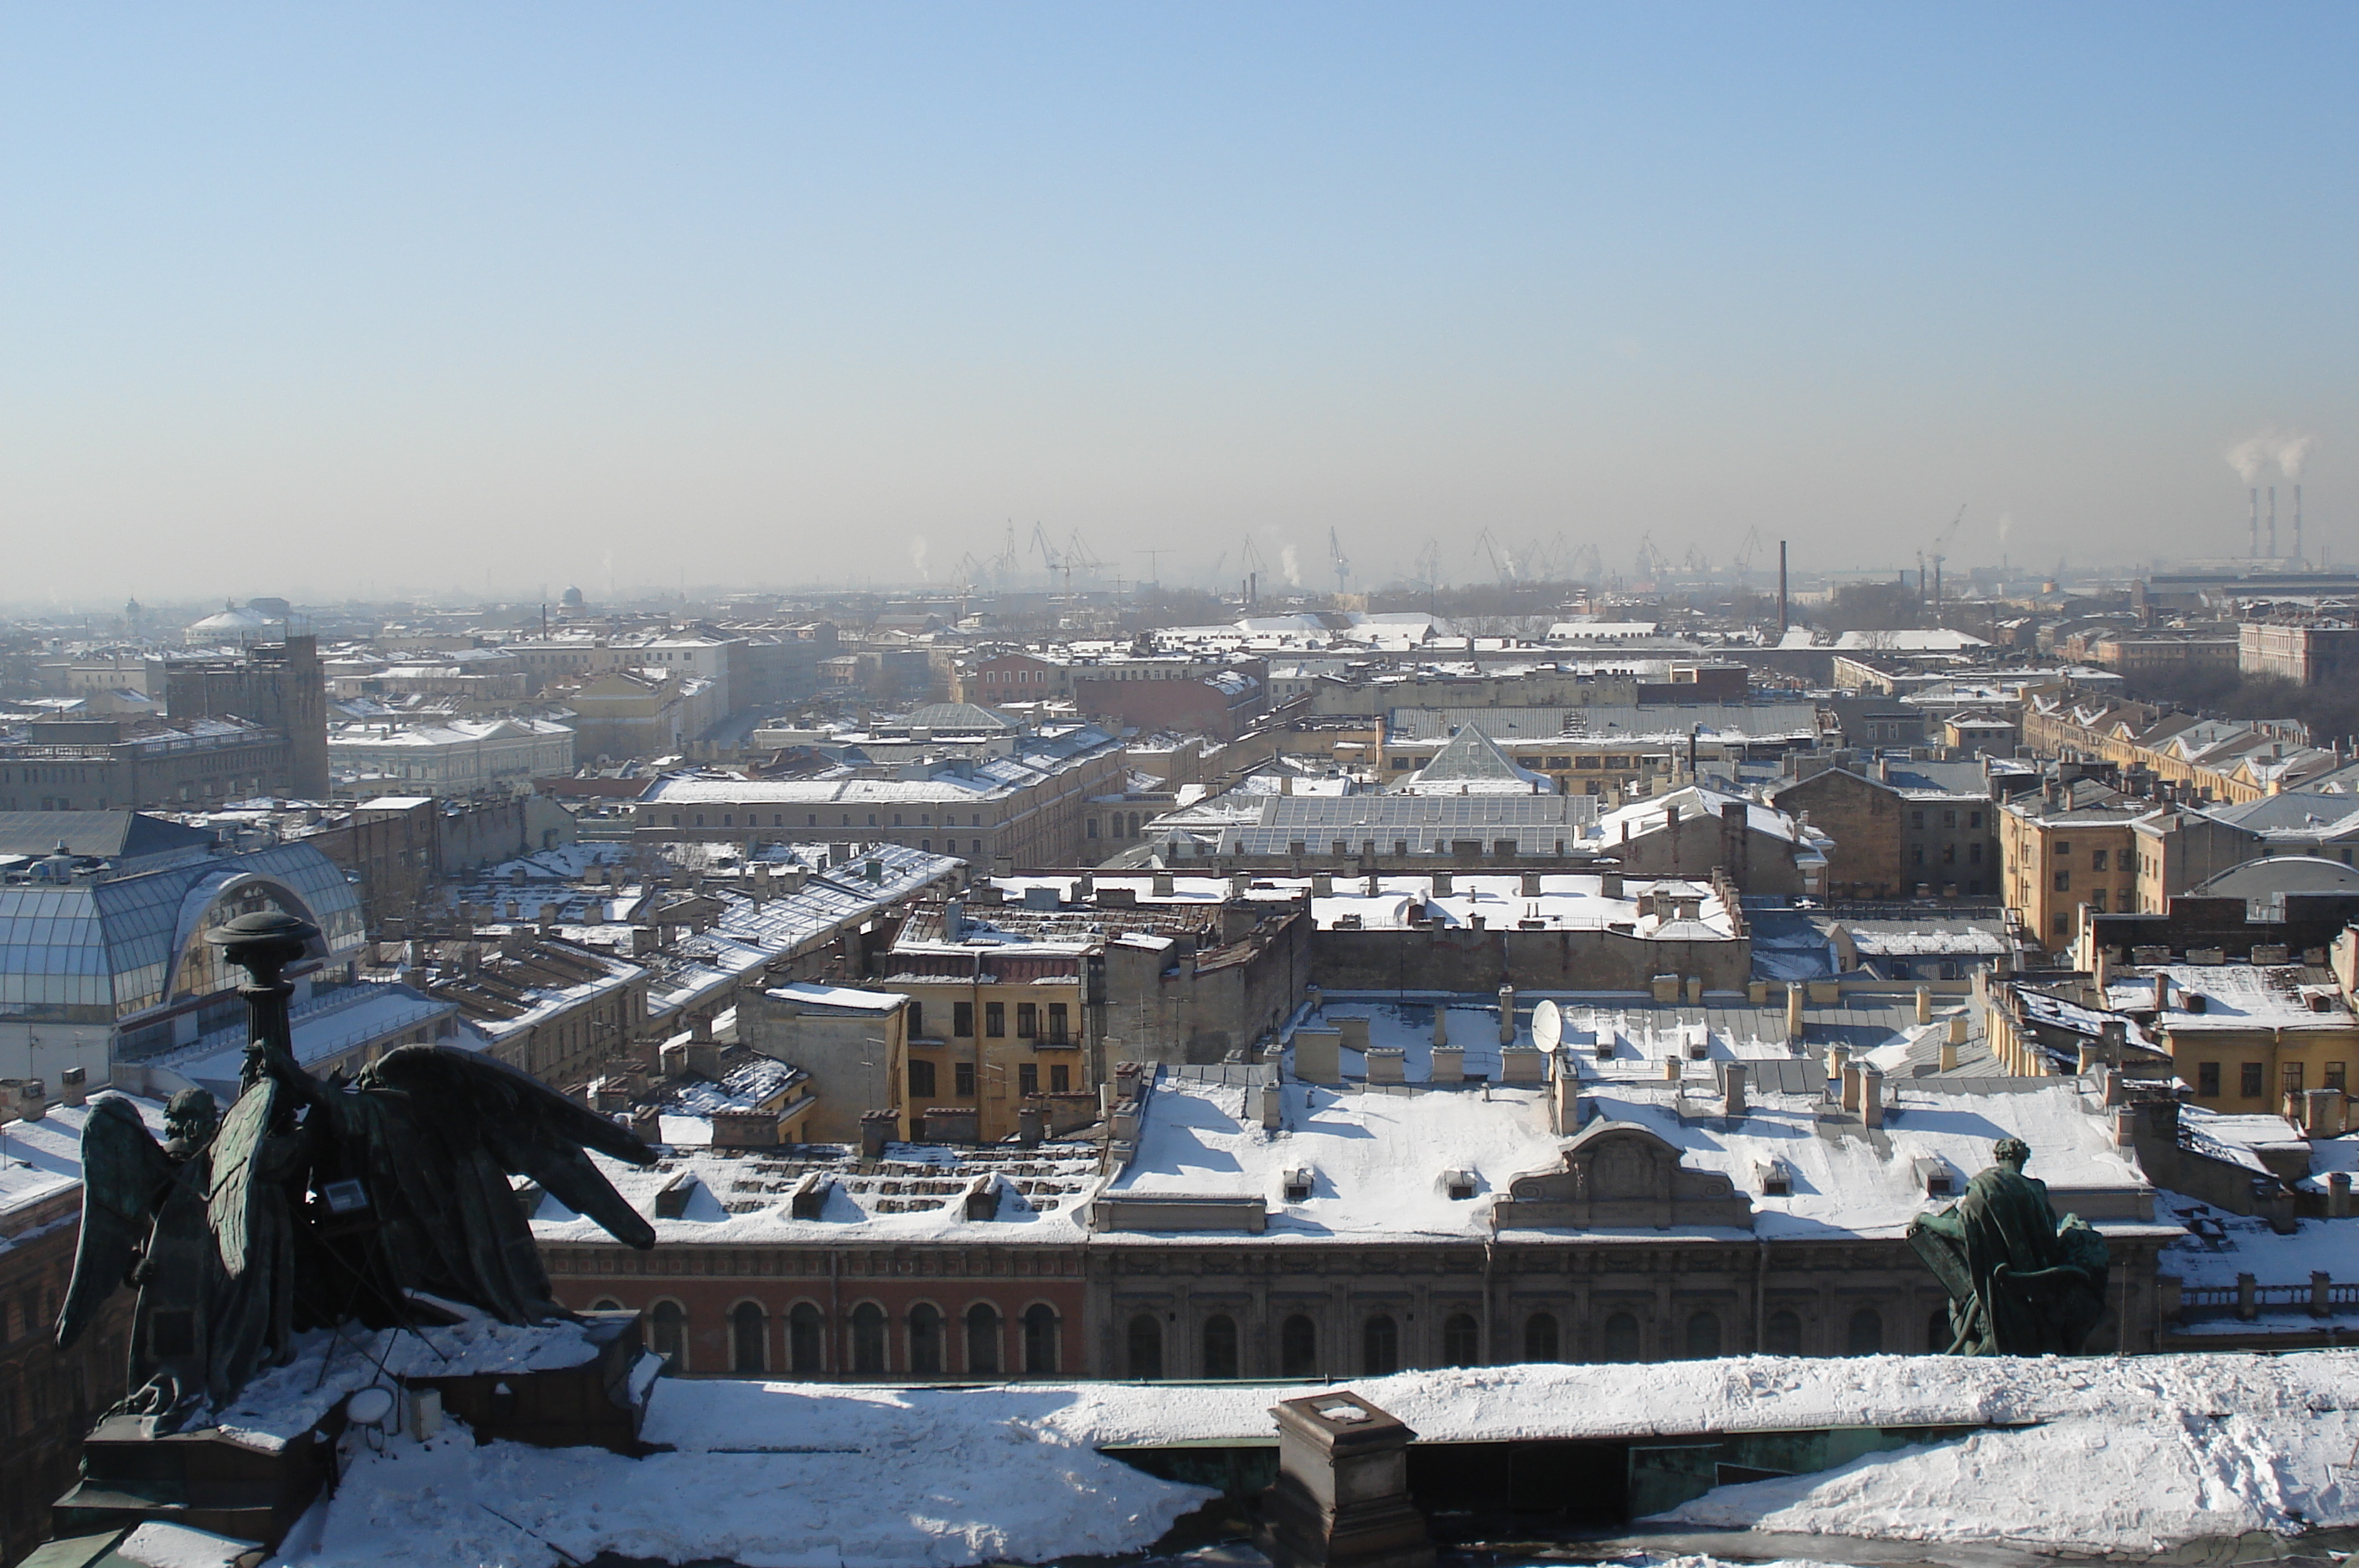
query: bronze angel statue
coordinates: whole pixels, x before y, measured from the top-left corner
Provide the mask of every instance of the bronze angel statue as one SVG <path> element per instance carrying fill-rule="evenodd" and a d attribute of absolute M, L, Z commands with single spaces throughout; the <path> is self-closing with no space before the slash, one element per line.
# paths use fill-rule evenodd
<path fill-rule="evenodd" d="M 83 1133 L 84 1210 L 74 1273 L 56 1330 L 60 1347 L 73 1344 L 118 1286 L 137 1287 L 126 1399 L 117 1409 L 158 1418 L 159 1431 L 175 1430 L 205 1406 L 224 1404 L 255 1373 L 285 1358 L 297 1331 L 355 1321 L 375 1328 L 416 1323 L 420 1295 L 468 1304 L 508 1323 L 529 1323 L 570 1315 L 555 1301 L 510 1177 L 523 1175 L 629 1246 L 652 1247 L 653 1227 L 621 1198 L 583 1151 L 645 1166 L 655 1153 L 626 1130 L 501 1062 L 472 1051 L 413 1044 L 391 1051 L 347 1083 L 314 1079 L 292 1057 L 282 968 L 303 953 L 314 929 L 285 914 L 245 915 L 209 935 L 243 968 L 253 1031 L 239 1097 L 223 1117 L 202 1089 L 178 1094 L 167 1107 L 167 1138 L 158 1144 L 127 1100 L 95 1100 Z"/>

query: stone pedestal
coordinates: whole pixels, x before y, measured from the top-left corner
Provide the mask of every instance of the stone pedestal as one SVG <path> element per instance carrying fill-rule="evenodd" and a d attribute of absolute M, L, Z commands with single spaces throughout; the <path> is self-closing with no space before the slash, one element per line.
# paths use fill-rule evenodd
<path fill-rule="evenodd" d="M 1417 1434 L 1403 1422 L 1356 1395 L 1338 1390 L 1283 1402 L 1271 1410 L 1279 1431 L 1279 1478 L 1263 1493 L 1254 1544 L 1279 1568 L 1430 1568 L 1436 1560 L 1424 1519 L 1408 1498 L 1405 1452 Z"/>

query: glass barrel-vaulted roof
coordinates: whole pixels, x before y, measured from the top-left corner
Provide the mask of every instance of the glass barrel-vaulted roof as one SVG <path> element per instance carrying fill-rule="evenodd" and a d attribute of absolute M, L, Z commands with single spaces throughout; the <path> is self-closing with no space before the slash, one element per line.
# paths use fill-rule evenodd
<path fill-rule="evenodd" d="M 203 930 L 259 899 L 310 920 L 321 929 L 324 956 L 337 961 L 350 954 L 365 938 L 360 902 L 340 869 L 314 846 L 297 843 L 122 878 L 54 885 L 0 884 L 0 1017 L 41 1021 L 108 1022 L 162 1004 L 173 990 L 207 994 L 228 984 L 209 955 L 174 987 L 174 971 Z"/>

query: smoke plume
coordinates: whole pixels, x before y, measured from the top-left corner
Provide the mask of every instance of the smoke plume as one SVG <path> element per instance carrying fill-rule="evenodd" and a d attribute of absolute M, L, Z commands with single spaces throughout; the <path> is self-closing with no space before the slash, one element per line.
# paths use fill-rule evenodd
<path fill-rule="evenodd" d="M 2247 438 L 2229 449 L 2225 458 L 2247 486 L 2258 484 L 2267 468 L 2273 463 L 2288 482 L 2299 482 L 2307 459 L 2316 443 L 2316 436 L 2306 432 L 2267 429 Z"/>
<path fill-rule="evenodd" d="M 1282 548 L 1280 554 L 1280 568 L 1287 583 L 1290 587 L 1299 587 L 1301 583 L 1299 554 L 1296 547 L 1290 543 Z"/>
<path fill-rule="evenodd" d="M 2256 484 L 2260 474 L 2273 454 L 2272 438 L 2267 435 L 2256 435 L 2237 443 L 2226 452 L 2226 460 L 2247 486 Z"/>
<path fill-rule="evenodd" d="M 2286 433 L 2276 438 L 2274 451 L 2276 460 L 2286 480 L 2299 483 L 2308 456 L 2317 439 L 2309 433 Z"/>
<path fill-rule="evenodd" d="M 929 581 L 928 563 L 930 547 L 926 538 L 920 534 L 912 537 L 908 552 L 914 569 L 921 579 Z"/>

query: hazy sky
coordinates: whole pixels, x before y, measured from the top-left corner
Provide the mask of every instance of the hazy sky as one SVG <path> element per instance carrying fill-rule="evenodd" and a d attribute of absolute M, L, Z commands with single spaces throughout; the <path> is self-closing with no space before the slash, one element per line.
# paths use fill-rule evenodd
<path fill-rule="evenodd" d="M 1462 581 L 1484 527 L 1513 545 L 1561 533 L 1626 572 L 1641 536 L 1724 561 L 1753 527 L 1811 566 L 1897 564 L 1967 505 L 1955 560 L 2024 561 L 2244 550 L 2245 487 L 2223 453 L 2256 431 L 2308 432 L 2310 538 L 2359 562 L 2356 7 L 2338 5 L 0 5 L 0 495 L 9 598 L 549 586 L 940 579 L 1036 519 L 1138 576 L 1158 547 L 1167 581 L 1234 573 L 1246 534 L 1322 585 L 1331 525 L 1365 580 L 1407 573 L 1430 538 Z M 288 560 L 257 572 L 237 559 L 256 531 Z"/>

